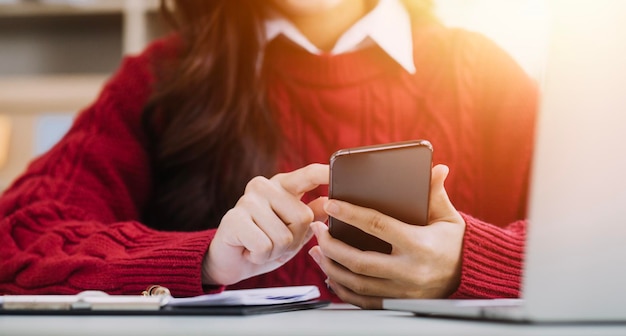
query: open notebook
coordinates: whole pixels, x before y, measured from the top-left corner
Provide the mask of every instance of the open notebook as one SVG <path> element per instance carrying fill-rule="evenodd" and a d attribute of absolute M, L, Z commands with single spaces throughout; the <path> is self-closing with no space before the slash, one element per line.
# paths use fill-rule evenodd
<path fill-rule="evenodd" d="M 288 287 L 279 287 L 237 290 L 229 290 L 215 294 L 209 294 L 184 298 L 178 298 L 167 295 L 148 296 L 118 295 L 109 295 L 100 291 L 87 291 L 74 295 L 7 295 L 0 297 L 0 314 L 130 314 L 189 314 L 212 315 L 241 315 L 288 311 L 324 307 L 328 302 L 315 300 L 321 296 L 317 286 L 290 286 Z"/>

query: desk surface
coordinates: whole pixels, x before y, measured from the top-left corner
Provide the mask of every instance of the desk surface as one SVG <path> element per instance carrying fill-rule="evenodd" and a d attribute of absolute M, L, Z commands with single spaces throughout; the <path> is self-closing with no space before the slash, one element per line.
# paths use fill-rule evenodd
<path fill-rule="evenodd" d="M 409 313 L 388 311 L 363 311 L 348 305 L 333 305 L 322 309 L 263 315 L 237 317 L 199 316 L 12 316 L 8 315 L 0 316 L 0 334 L 5 335 L 145 335 L 153 336 L 168 335 L 349 335 L 499 335 L 626 335 L 626 323 L 622 324 L 590 325 L 586 324 L 554 325 L 522 325 L 492 322 L 420 317 L 416 317 Z"/>

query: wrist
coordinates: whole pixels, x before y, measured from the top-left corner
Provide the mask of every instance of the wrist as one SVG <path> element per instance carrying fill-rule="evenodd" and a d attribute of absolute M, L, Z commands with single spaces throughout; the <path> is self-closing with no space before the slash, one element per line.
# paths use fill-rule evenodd
<path fill-rule="evenodd" d="M 210 247 L 206 252 L 203 258 L 201 270 L 201 277 L 202 285 L 207 286 L 219 285 L 219 283 L 215 281 L 210 271 L 211 267 L 209 266 L 210 262 L 209 254 Z"/>

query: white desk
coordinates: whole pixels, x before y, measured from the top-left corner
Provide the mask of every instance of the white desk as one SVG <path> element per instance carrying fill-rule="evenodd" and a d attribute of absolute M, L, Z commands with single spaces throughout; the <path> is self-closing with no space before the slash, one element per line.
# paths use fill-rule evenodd
<path fill-rule="evenodd" d="M 290 335 L 413 335 L 498 335 L 626 335 L 626 324 L 590 325 L 523 325 L 489 322 L 417 317 L 407 313 L 387 311 L 363 311 L 347 305 L 333 305 L 323 309 L 241 317 L 179 316 L 0 316 L 0 335 L 61 335 L 65 336 L 78 335 L 104 335 L 108 336 L 137 335 L 157 336 L 162 335 Z"/>

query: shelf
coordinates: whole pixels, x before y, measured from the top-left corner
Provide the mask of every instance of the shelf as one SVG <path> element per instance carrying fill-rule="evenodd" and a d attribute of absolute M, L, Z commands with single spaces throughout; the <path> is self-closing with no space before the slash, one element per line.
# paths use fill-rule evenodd
<path fill-rule="evenodd" d="M 44 150 L 44 146 L 55 143 L 79 112 L 93 103 L 107 80 L 119 65 L 120 59 L 124 54 L 140 52 L 152 40 L 166 31 L 157 12 L 159 0 L 113 0 L 71 1 L 78 4 L 63 4 L 59 1 L 45 1 L 25 0 L 20 2 L 0 5 L 0 192 L 23 171 L 30 161 Z"/>
<path fill-rule="evenodd" d="M 122 14 L 130 10 L 135 10 L 154 11 L 159 7 L 159 0 L 100 0 L 96 1 L 74 4 L 51 3 L 39 2 L 21 2 L 13 4 L 0 4 L 0 17 L 25 17 L 71 15 L 87 15 L 110 14 Z"/>
<path fill-rule="evenodd" d="M 51 112 L 62 112 L 73 113 L 93 102 L 109 75 L 101 74 L 75 75 L 24 76 L 0 78 L 0 114 L 17 114 Z"/>

